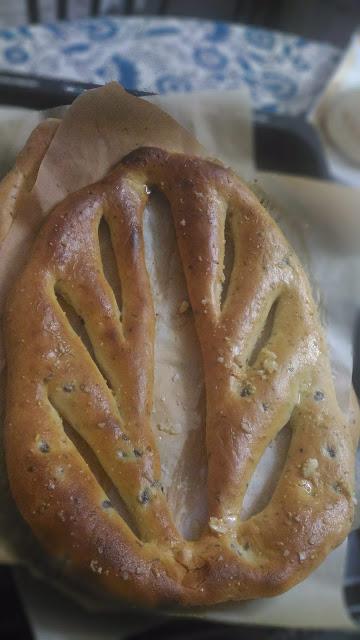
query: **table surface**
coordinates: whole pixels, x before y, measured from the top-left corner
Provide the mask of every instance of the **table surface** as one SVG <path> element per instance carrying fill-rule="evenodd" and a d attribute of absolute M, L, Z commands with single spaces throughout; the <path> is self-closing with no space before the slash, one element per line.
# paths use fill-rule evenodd
<path fill-rule="evenodd" d="M 194 19 L 146 17 L 99 18 L 12 28 L 0 28 L 0 70 L 101 83 L 116 79 L 129 89 L 141 89 L 160 93 L 214 89 L 219 90 L 234 89 L 246 83 L 250 91 L 254 108 L 262 112 L 298 115 L 307 111 L 313 105 L 340 59 L 341 51 L 332 45 L 310 41 L 300 37 L 242 25 Z"/>

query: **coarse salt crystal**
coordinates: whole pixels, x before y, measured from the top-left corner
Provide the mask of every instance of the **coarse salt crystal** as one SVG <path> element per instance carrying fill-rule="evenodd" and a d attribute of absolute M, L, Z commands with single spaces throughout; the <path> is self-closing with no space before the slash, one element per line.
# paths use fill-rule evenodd
<path fill-rule="evenodd" d="M 314 458 L 308 458 L 304 463 L 302 467 L 302 473 L 305 479 L 306 478 L 313 478 L 315 475 L 319 465 L 318 460 Z"/>
<path fill-rule="evenodd" d="M 233 528 L 237 521 L 237 516 L 233 515 L 228 515 L 221 518 L 210 517 L 209 522 L 209 526 L 214 532 L 222 534 L 227 532 Z"/>

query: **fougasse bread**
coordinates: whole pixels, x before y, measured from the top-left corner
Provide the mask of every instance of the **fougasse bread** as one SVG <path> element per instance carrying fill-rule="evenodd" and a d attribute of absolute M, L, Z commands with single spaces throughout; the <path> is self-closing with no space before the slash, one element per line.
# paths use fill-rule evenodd
<path fill-rule="evenodd" d="M 68 196 L 51 211 L 39 232 L 26 265 L 12 289 L 7 302 L 4 325 L 7 366 L 5 449 L 10 488 L 19 510 L 46 551 L 59 565 L 65 575 L 78 577 L 95 591 L 119 599 L 148 605 L 203 605 L 273 596 L 304 580 L 348 534 L 353 519 L 354 457 L 359 433 L 355 421 L 348 420 L 338 408 L 324 335 L 306 275 L 291 247 L 252 191 L 229 168 L 205 159 L 143 146 L 124 158 L 105 178 Z M 152 192 L 164 195 L 170 206 L 169 219 L 186 289 L 174 303 L 172 314 L 175 330 L 166 340 L 163 404 L 177 405 L 181 372 L 173 374 L 171 354 L 177 343 L 176 329 L 191 323 L 195 334 L 193 351 L 198 350 L 203 392 L 198 395 L 201 437 L 189 442 L 180 455 L 205 460 L 205 466 L 193 464 L 190 492 L 194 497 L 205 483 L 201 525 L 189 536 L 180 525 L 174 493 L 180 496 L 184 488 L 158 453 L 166 441 L 170 448 L 181 425 L 154 418 L 153 401 L 159 355 L 156 338 L 161 306 L 151 283 L 148 264 L 149 234 L 144 232 L 144 210 Z M 249 482 L 266 448 L 286 426 L 291 433 L 286 459 L 268 503 L 247 519 L 240 515 Z M 117 272 L 108 277 L 98 231 L 106 223 Z M 171 271 L 173 252 L 164 268 Z M 161 250 L 166 255 L 166 235 Z"/>

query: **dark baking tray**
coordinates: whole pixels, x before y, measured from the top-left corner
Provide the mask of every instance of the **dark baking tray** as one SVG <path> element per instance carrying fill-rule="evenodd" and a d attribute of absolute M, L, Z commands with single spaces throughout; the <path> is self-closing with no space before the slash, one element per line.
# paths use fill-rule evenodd
<path fill-rule="evenodd" d="M 314 129 L 304 119 L 273 115 L 269 116 L 256 112 L 255 119 L 254 136 L 256 159 L 259 169 L 324 178 L 328 175 L 319 139 Z M 0 72 L 0 104 L 25 107 L 33 109 L 46 109 L 63 105 L 69 104 L 81 93 L 98 85 L 87 83 L 16 74 L 5 72 Z M 129 91 L 134 95 L 140 96 L 153 95 L 143 91 Z"/>
<path fill-rule="evenodd" d="M 314 128 L 303 118 L 255 113 L 254 140 L 256 162 L 258 169 L 322 179 L 330 179 L 324 156 L 320 139 Z"/>
<path fill-rule="evenodd" d="M 303 119 L 293 117 L 255 113 L 254 122 L 254 141 L 256 162 L 258 169 L 330 180 L 320 140 L 315 130 Z M 131 636 L 132 640 L 143 640 L 173 638 L 177 640 L 206 639 L 257 640 L 335 640 L 348 639 L 351 634 L 334 632 L 315 632 L 244 626 L 236 627 L 198 621 L 190 621 L 167 622 L 153 630 Z M 25 107 L 35 109 L 44 109 L 69 104 L 83 91 L 95 87 L 96 85 L 63 80 L 62 81 L 4 73 L 0 73 L 0 104 Z M 1 605 L 0 638 L 20 638 L 26 640 L 31 636 L 9 568 L 0 567 L 0 599 Z M 360 539 L 358 531 L 349 536 L 348 557 L 344 586 L 345 596 L 350 612 L 360 622 Z M 356 384 L 360 379 L 360 369 L 358 359 L 355 364 L 354 387 L 359 391 Z M 355 352 L 360 352 L 360 328 L 354 341 L 359 347 Z M 150 93 L 139 91 L 130 91 L 133 95 L 146 96 Z"/>

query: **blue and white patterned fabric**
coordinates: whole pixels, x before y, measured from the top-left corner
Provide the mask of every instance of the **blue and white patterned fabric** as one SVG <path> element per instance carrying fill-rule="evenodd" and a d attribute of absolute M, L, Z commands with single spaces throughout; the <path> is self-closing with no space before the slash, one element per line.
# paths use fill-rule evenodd
<path fill-rule="evenodd" d="M 0 29 L 0 67 L 5 70 L 100 83 L 115 79 L 131 90 L 135 88 L 161 93 L 210 89 L 227 90 L 246 84 L 250 89 L 254 108 L 266 112 L 295 114 L 303 113 L 313 104 L 340 58 L 340 51 L 331 45 L 308 41 L 300 37 L 240 25 L 191 19 L 144 17 L 127 17 L 111 18 L 106 17 L 68 22 Z"/>

